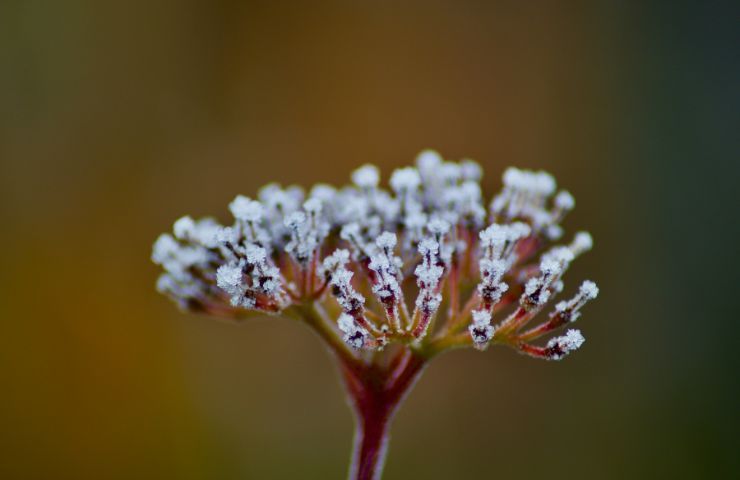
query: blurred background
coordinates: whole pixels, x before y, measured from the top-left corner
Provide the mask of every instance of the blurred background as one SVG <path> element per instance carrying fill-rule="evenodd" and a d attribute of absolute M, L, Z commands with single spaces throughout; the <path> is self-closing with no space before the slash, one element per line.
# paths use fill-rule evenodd
<path fill-rule="evenodd" d="M 252 194 L 265 182 L 343 184 L 353 169 L 366 161 L 378 164 L 385 174 L 412 161 L 421 148 L 436 148 L 449 159 L 474 158 L 484 166 L 486 194 L 497 192 L 506 165 L 548 169 L 579 203 L 564 225 L 570 231 L 589 229 L 596 248 L 574 264 L 566 279 L 572 285 L 590 277 L 602 287 L 600 299 L 587 307 L 579 325 L 588 339 L 583 349 L 561 364 L 535 361 L 504 349 L 450 353 L 432 364 L 396 419 L 385 479 L 513 478 L 518 479 L 727 478 L 740 474 L 737 340 L 740 315 L 729 307 L 738 285 L 739 81 L 737 3 L 410 1 L 406 2 L 50 1 L 8 1 L 0 6 L 0 407 L 0 477 L 8 479 L 329 479 L 345 477 L 353 423 L 329 357 L 309 330 L 275 318 L 234 325 L 182 313 L 153 289 L 158 270 L 148 261 L 153 240 L 182 214 L 228 219 L 226 205 L 237 193 Z"/>

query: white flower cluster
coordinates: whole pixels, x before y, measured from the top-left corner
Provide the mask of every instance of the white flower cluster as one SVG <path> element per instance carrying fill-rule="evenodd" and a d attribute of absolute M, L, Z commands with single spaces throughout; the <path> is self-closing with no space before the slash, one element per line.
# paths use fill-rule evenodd
<path fill-rule="evenodd" d="M 218 294 L 213 281 L 215 277 L 213 267 L 219 259 L 212 251 L 215 244 L 215 235 L 219 228 L 218 224 L 210 219 L 204 219 L 197 222 L 187 216 L 178 220 L 173 227 L 174 236 L 169 234 L 161 234 L 154 244 L 151 257 L 153 262 L 162 266 L 165 272 L 161 274 L 157 282 L 157 291 L 172 297 L 183 309 L 202 310 L 210 297 Z"/>
<path fill-rule="evenodd" d="M 550 240 L 557 240 L 562 234 L 562 230 L 559 224 L 565 214 L 575 206 L 575 202 L 571 194 L 566 191 L 559 192 L 554 198 L 552 208 L 548 204 L 548 200 L 556 189 L 556 182 L 550 174 L 541 171 L 535 172 L 509 167 L 503 175 L 504 190 L 491 201 L 490 209 L 495 221 L 506 223 L 519 219 L 526 221 L 536 233 L 542 231 Z"/>
<path fill-rule="evenodd" d="M 424 151 L 417 157 L 416 166 L 396 169 L 389 178 L 389 190 L 382 188 L 378 167 L 366 164 L 351 173 L 352 184 L 339 189 L 326 185 L 315 185 L 307 195 L 302 188 L 271 184 L 261 189 L 255 199 L 239 195 L 229 205 L 235 223 L 225 227 L 208 218 L 197 222 L 186 216 L 176 222 L 172 235 L 164 234 L 155 243 L 152 259 L 165 270 L 158 282 L 158 288 L 186 308 L 220 314 L 231 309 L 251 309 L 275 314 L 299 302 L 322 302 L 334 297 L 335 326 L 354 349 L 376 349 L 391 341 L 419 344 L 436 332 L 455 334 L 455 316 L 463 316 L 459 328 L 468 327 L 468 341 L 481 350 L 500 335 L 513 335 L 563 289 L 562 277 L 573 259 L 592 247 L 590 234 L 579 232 L 570 245 L 549 247 L 534 264 L 535 255 L 563 234 L 559 223 L 575 203 L 568 191 L 556 192 L 556 181 L 547 173 L 508 168 L 503 176 L 503 189 L 485 209 L 480 184 L 482 169 L 473 161 L 449 162 L 433 151 Z M 593 282 L 585 282 L 575 298 L 557 304 L 546 329 L 576 320 L 584 303 L 595 297 L 598 290 Z M 582 344 L 572 331 L 542 347 L 521 344 L 525 354 L 546 350 L 551 358 L 561 357 Z M 520 307 L 497 327 L 491 322 L 497 313 L 518 298 Z M 442 305 L 449 305 L 445 328 L 433 328 Z M 473 291 L 464 308 L 460 308 L 458 295 Z M 417 299 L 409 306 L 405 298 L 413 293 Z"/>

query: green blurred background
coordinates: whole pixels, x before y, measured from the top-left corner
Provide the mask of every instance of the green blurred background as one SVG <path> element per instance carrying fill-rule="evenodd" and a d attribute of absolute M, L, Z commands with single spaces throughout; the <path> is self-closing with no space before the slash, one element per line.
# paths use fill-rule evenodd
<path fill-rule="evenodd" d="M 579 202 L 565 224 L 569 231 L 590 229 L 597 244 L 568 273 L 570 285 L 591 277 L 603 291 L 578 323 L 588 339 L 583 349 L 561 364 L 535 361 L 501 349 L 449 353 L 431 366 L 397 418 L 385 479 L 513 478 L 517 479 L 726 478 L 739 474 L 738 309 L 729 310 L 738 285 L 738 123 L 738 4 L 662 2 L 491 2 L 453 1 L 377 2 L 5 1 L 0 4 L 0 319 L 0 477 L 10 479 L 331 479 L 344 477 L 353 423 L 327 354 L 308 330 L 275 318 L 237 326 L 181 313 L 153 289 L 157 270 L 149 261 L 151 242 L 181 214 L 226 216 L 226 205 L 237 193 L 252 194 L 264 183 L 344 183 L 352 169 L 364 162 L 378 163 L 385 175 L 430 146 L 450 158 L 475 157 L 485 168 L 484 188 L 489 195 L 499 188 L 501 171 L 508 165 L 548 169 Z"/>

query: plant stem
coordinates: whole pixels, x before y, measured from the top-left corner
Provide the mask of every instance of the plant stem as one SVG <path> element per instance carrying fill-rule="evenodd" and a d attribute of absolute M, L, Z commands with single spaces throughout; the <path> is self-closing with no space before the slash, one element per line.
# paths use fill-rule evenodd
<path fill-rule="evenodd" d="M 412 354 L 401 372 L 393 372 L 370 365 L 363 371 L 359 373 L 355 370 L 343 368 L 343 375 L 355 417 L 355 434 L 352 458 L 348 478 L 352 480 L 377 480 L 381 478 L 386 453 L 390 436 L 390 428 L 394 414 L 422 371 L 426 361 L 422 357 Z"/>
<path fill-rule="evenodd" d="M 341 373 L 355 417 L 355 433 L 352 458 L 348 478 L 352 480 L 378 480 L 381 476 L 390 435 L 389 430 L 395 413 L 405 397 L 421 374 L 428 360 L 420 351 L 415 351 L 406 346 L 399 354 L 398 361 L 383 367 L 376 363 L 361 360 L 352 353 L 334 330 L 330 327 L 325 311 L 317 301 L 309 305 L 295 310 L 292 314 L 303 319 L 321 338 L 334 354 L 340 366 Z"/>

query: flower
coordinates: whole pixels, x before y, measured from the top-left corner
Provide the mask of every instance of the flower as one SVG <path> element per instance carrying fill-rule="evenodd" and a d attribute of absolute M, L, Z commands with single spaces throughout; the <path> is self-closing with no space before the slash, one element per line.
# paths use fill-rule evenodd
<path fill-rule="evenodd" d="M 482 168 L 470 160 L 447 162 L 436 152 L 427 149 L 418 156 L 415 167 L 398 168 L 389 178 L 390 191 L 382 188 L 379 169 L 367 164 L 351 173 L 352 184 L 338 189 L 320 183 L 307 192 L 298 187 L 265 186 L 254 199 L 239 195 L 228 205 L 235 220 L 226 227 L 211 219 L 194 220 L 187 216 L 175 221 L 172 234 L 162 234 L 153 245 L 152 260 L 164 269 L 156 286 L 184 309 L 229 318 L 266 314 L 297 318 L 312 327 L 335 355 L 358 423 L 350 479 L 379 478 L 388 441 L 388 430 L 393 414 L 430 359 L 448 349 L 470 346 L 483 351 L 492 344 L 503 344 L 538 359 L 559 360 L 581 347 L 586 339 L 574 328 L 539 345 L 532 342 L 578 320 L 584 305 L 599 294 L 595 282 L 585 280 L 572 298 L 559 301 L 545 319 L 530 328 L 539 314 L 565 290 L 563 278 L 573 260 L 593 247 L 589 233 L 579 231 L 568 244 L 555 244 L 563 235 L 561 220 L 576 205 L 571 193 L 557 190 L 555 179 L 547 173 L 509 168 L 503 173 L 503 190 L 485 205 L 481 187 Z"/>
<path fill-rule="evenodd" d="M 593 246 L 590 234 L 579 231 L 569 244 L 555 244 L 562 236 L 561 220 L 576 204 L 570 192 L 557 190 L 555 179 L 546 172 L 508 168 L 503 175 L 503 190 L 485 205 L 479 184 L 483 171 L 474 161 L 450 162 L 431 150 L 419 154 L 415 166 L 396 169 L 389 178 L 390 191 L 382 188 L 379 169 L 367 164 L 351 173 L 352 184 L 339 189 L 319 184 L 309 191 L 270 183 L 254 199 L 239 195 L 228 205 L 235 221 L 224 227 L 212 219 L 194 220 L 187 216 L 175 221 L 172 234 L 164 234 L 155 242 L 151 259 L 164 269 L 156 288 L 176 301 L 182 308 L 226 317 L 241 317 L 248 311 L 271 314 L 290 314 L 305 305 L 319 305 L 329 317 L 329 332 L 341 337 L 355 357 L 396 343 L 429 356 L 451 347 L 471 346 L 483 350 L 493 343 L 504 344 L 537 358 L 558 360 L 580 347 L 585 339 L 574 328 L 538 347 L 530 342 L 578 319 L 583 306 L 598 295 L 596 284 L 586 280 L 572 299 L 560 301 L 541 324 L 525 329 L 564 289 L 563 277 L 572 261 Z"/>

